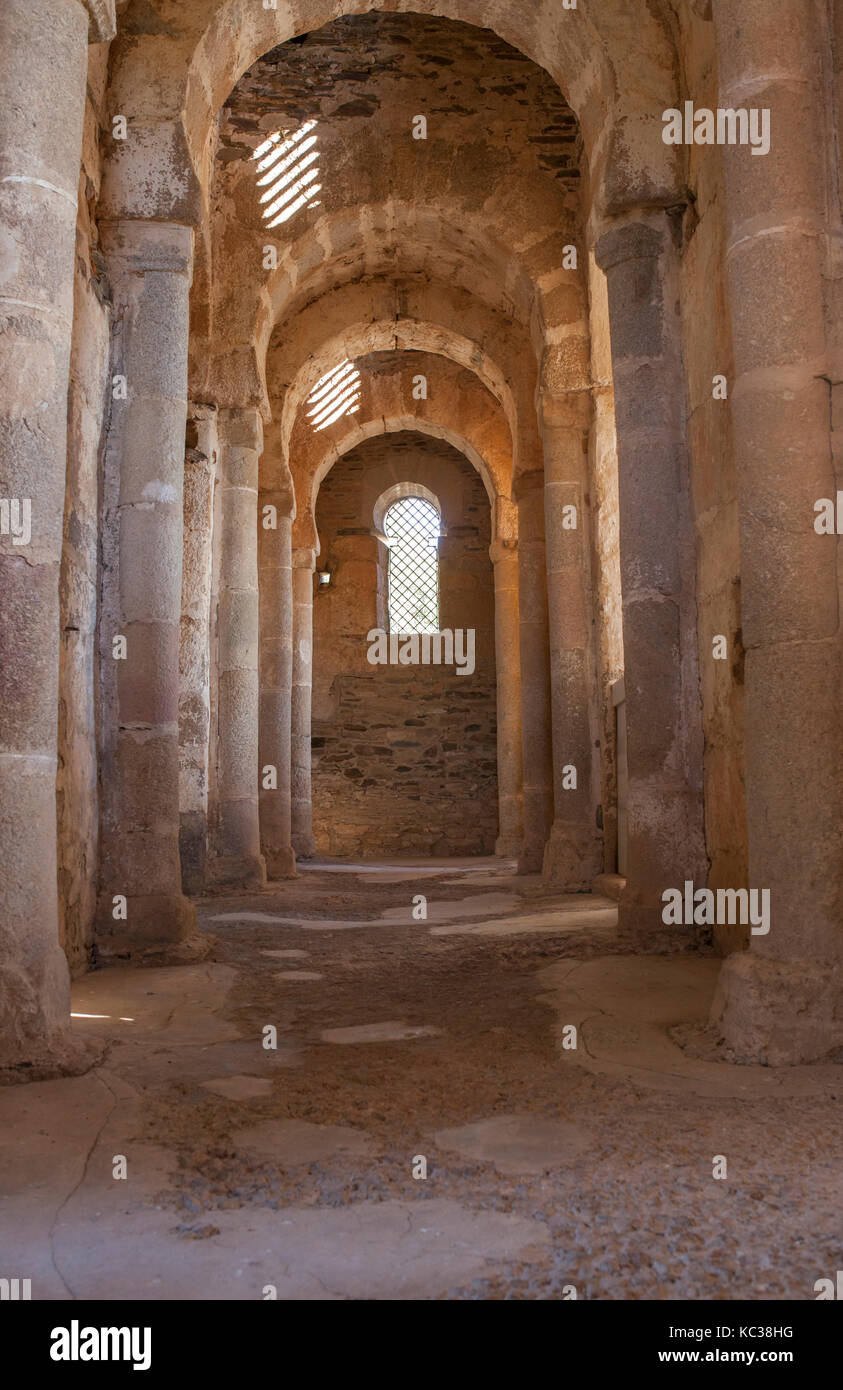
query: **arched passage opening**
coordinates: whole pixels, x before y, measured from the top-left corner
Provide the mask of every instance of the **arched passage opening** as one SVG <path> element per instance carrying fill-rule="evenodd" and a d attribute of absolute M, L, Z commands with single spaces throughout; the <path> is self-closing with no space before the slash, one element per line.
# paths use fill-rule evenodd
<path fill-rule="evenodd" d="M 440 857 L 493 854 L 498 836 L 497 715 L 492 513 L 483 482 L 466 457 L 447 441 L 409 429 L 366 439 L 338 458 L 320 484 L 315 513 L 319 542 L 313 610 L 312 792 L 314 847 L 323 854 L 364 860 L 422 855 Z M 319 572 L 329 575 L 329 583 L 318 583 Z"/>

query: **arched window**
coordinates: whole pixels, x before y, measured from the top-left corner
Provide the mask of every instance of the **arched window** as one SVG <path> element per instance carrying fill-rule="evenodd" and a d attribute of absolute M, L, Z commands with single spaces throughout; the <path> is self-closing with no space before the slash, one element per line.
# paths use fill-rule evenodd
<path fill-rule="evenodd" d="M 405 496 L 389 507 L 384 518 L 384 532 L 389 542 L 388 607 L 390 632 L 421 633 L 439 631 L 438 541 L 440 530 L 440 515 L 433 503 L 420 496 Z"/>

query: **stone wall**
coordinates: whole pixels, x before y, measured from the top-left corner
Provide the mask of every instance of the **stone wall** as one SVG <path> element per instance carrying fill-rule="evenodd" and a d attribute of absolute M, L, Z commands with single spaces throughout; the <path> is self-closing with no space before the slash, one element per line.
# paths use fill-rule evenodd
<path fill-rule="evenodd" d="M 470 855 L 493 853 L 497 829 L 497 776 L 495 750 L 494 686 L 488 678 L 459 677 L 440 667 L 374 667 L 374 675 L 338 675 L 331 686 L 336 709 L 332 719 L 314 720 L 313 753 L 314 831 L 319 851 L 333 856 Z"/>
<path fill-rule="evenodd" d="M 330 567 L 332 582 L 314 600 L 313 822 L 318 851 L 335 856 L 433 855 L 493 853 L 497 829 L 496 721 L 493 575 L 490 557 L 490 505 L 481 480 L 461 454 L 443 441 L 409 433 L 370 439 L 337 462 L 322 485 L 315 513 L 321 548 L 316 569 Z M 422 484 L 439 499 L 445 533 L 440 540 L 440 628 L 475 629 L 475 673 L 458 676 L 453 667 L 369 665 L 365 636 L 372 627 L 387 628 L 387 548 L 375 533 L 371 508 L 382 492 L 399 481 Z"/>
<path fill-rule="evenodd" d="M 98 516 L 102 434 L 107 398 L 110 320 L 107 285 L 93 212 L 100 190 L 100 143 L 108 46 L 96 45 L 90 48 L 83 154 L 79 188 L 73 330 L 68 408 L 68 439 L 63 551 L 60 584 L 61 610 L 61 643 L 59 689 L 59 752 L 57 778 L 59 932 L 72 974 L 86 970 L 91 956 L 97 884 L 98 799 L 95 681 L 99 546 Z"/>

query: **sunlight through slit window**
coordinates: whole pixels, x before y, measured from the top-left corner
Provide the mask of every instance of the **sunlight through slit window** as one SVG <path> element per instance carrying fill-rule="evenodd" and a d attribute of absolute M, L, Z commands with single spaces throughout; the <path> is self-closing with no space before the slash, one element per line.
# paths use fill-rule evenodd
<path fill-rule="evenodd" d="M 361 383 L 360 374 L 354 364 L 346 360 L 320 378 L 307 399 L 307 416 L 313 428 L 317 432 L 327 427 L 343 416 L 355 414 L 360 407 Z"/>
<path fill-rule="evenodd" d="M 277 131 L 256 149 L 251 159 L 257 161 L 257 187 L 264 190 L 259 199 L 263 209 L 262 215 L 269 229 L 286 222 L 303 207 L 320 206 L 316 196 L 323 187 L 319 180 L 319 158 L 315 119 L 306 122 L 290 136 L 285 137 L 283 132 Z"/>

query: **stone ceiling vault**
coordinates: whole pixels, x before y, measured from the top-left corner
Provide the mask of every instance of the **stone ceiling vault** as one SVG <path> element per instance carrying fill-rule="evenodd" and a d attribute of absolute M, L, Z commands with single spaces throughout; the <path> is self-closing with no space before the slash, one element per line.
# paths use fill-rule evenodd
<path fill-rule="evenodd" d="M 200 224 L 213 156 L 213 132 L 217 114 L 243 73 L 276 46 L 345 15 L 369 13 L 374 7 L 370 0 L 278 0 L 277 10 L 266 9 L 250 0 L 148 0 L 124 14 L 115 50 L 111 108 L 126 115 L 135 129 L 135 140 L 114 152 L 104 179 L 104 212 L 111 217 L 148 217 Z M 681 185 L 681 161 L 661 140 L 661 111 L 676 104 L 679 73 L 666 8 L 659 0 L 608 0 L 566 11 L 556 0 L 496 0 L 491 30 L 549 73 L 576 113 L 582 130 L 591 184 L 601 210 L 613 213 L 635 203 L 671 205 Z M 489 22 L 489 11 L 472 0 L 390 0 L 390 13 L 412 11 L 470 23 Z"/>

